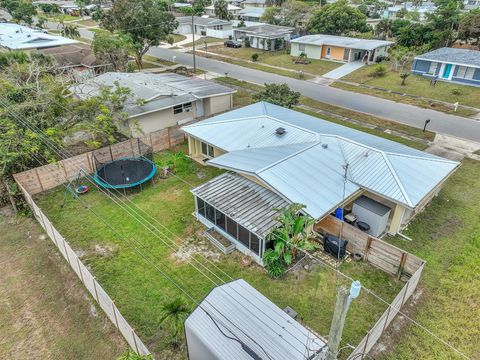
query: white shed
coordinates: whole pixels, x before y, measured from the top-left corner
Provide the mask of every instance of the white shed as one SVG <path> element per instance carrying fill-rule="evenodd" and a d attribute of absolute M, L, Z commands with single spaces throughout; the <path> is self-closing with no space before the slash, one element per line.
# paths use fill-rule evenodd
<path fill-rule="evenodd" d="M 186 320 L 185 329 L 189 360 L 257 360 L 261 359 L 284 360 L 298 360 L 312 358 L 326 350 L 326 344 L 316 335 L 303 326 L 242 279 L 240 279 L 214 288 Z"/>
<path fill-rule="evenodd" d="M 357 217 L 357 221 L 361 221 L 367 223 L 371 228 L 365 232 L 375 237 L 379 237 L 386 229 L 391 210 L 390 208 L 372 199 L 365 196 L 361 196 L 353 202 L 352 213 Z"/>

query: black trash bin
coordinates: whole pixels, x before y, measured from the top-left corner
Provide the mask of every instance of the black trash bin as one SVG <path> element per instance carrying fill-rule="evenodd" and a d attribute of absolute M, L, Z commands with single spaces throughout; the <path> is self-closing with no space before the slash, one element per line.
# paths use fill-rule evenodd
<path fill-rule="evenodd" d="M 356 224 L 357 227 L 361 230 L 365 232 L 366 232 L 370 230 L 370 225 L 362 221 L 357 221 Z"/>
<path fill-rule="evenodd" d="M 348 243 L 349 242 L 345 240 L 341 240 L 336 236 L 330 234 L 326 234 L 324 238 L 324 242 L 323 247 L 324 247 L 324 251 L 333 255 L 337 257 L 343 258 L 345 256 L 346 252 L 346 247 Z"/>

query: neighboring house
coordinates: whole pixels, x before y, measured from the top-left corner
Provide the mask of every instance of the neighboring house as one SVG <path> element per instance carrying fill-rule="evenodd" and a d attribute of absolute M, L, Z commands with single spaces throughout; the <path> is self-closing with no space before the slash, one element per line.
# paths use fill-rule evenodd
<path fill-rule="evenodd" d="M 432 13 L 436 10 L 436 6 L 434 2 L 430 2 L 426 1 L 419 5 L 415 4 L 411 2 L 404 2 L 403 4 L 391 6 L 387 8 L 384 12 L 382 17 L 385 19 L 396 19 L 398 11 L 404 9 L 409 12 L 417 12 L 419 15 L 419 20 L 423 21 L 427 18 L 428 14 Z"/>
<path fill-rule="evenodd" d="M 53 48 L 49 48 L 37 50 L 36 52 L 45 55 L 52 56 L 55 60 L 59 67 L 64 69 L 73 68 L 80 71 L 89 70 L 95 73 L 99 70 L 107 68 L 108 64 L 103 64 L 98 62 L 90 46 L 86 44 L 76 44 Z"/>
<path fill-rule="evenodd" d="M 239 19 L 243 20 L 246 22 L 260 22 L 260 19 L 263 15 L 266 9 L 267 8 L 261 8 L 249 7 L 242 9 L 239 13 Z"/>
<path fill-rule="evenodd" d="M 267 24 L 262 24 L 260 25 L 249 26 L 234 29 L 234 38 L 241 41 L 247 38 L 249 39 L 250 47 L 265 50 L 273 51 L 284 48 L 289 41 L 294 30 L 294 28 Z"/>
<path fill-rule="evenodd" d="M 189 360 L 252 360 L 256 359 L 297 360 L 322 358 L 326 352 L 326 343 L 315 334 L 306 328 L 272 302 L 243 279 L 238 279 L 214 288 L 186 319 L 185 324 L 185 333 Z"/>
<path fill-rule="evenodd" d="M 380 57 L 385 57 L 389 48 L 394 42 L 379 40 L 373 40 L 330 35 L 316 34 L 318 35 L 307 35 L 291 40 L 291 56 L 298 56 L 303 53 L 310 59 L 323 59 L 347 62 L 358 61 L 363 61 L 369 63 L 374 62 Z"/>
<path fill-rule="evenodd" d="M 238 17 L 239 14 L 242 9 L 241 7 L 233 5 L 234 4 L 227 4 L 227 10 L 229 14 L 230 14 L 232 18 L 235 17 L 235 18 Z M 216 16 L 215 12 L 215 8 L 214 5 L 210 5 L 210 6 L 205 7 L 205 11 L 206 15 L 214 17 Z"/>
<path fill-rule="evenodd" d="M 480 8 L 480 0 L 465 0 L 464 3 L 464 10 L 467 11 L 468 11 Z"/>
<path fill-rule="evenodd" d="M 172 4 L 173 9 L 178 10 L 182 9 L 183 8 L 191 8 L 192 6 L 192 4 L 188 3 L 178 3 L 176 2 Z"/>
<path fill-rule="evenodd" d="M 232 35 L 233 31 L 233 27 L 231 21 L 225 20 L 221 20 L 216 18 L 202 17 L 194 17 L 194 25 L 192 29 L 192 17 L 188 16 L 175 18 L 179 24 L 177 28 L 176 32 L 183 35 L 192 34 L 192 30 L 193 31 L 198 35 L 214 37 L 223 39 L 228 38 Z"/>
<path fill-rule="evenodd" d="M 78 43 L 79 42 L 65 37 L 48 34 L 44 30 L 34 29 L 24 26 L 12 23 L 0 23 L 0 47 L 9 50 L 14 50 L 25 51 L 64 46 Z"/>
<path fill-rule="evenodd" d="M 452 48 L 441 48 L 415 57 L 412 67 L 412 73 L 429 77 L 435 78 L 439 80 L 456 82 L 457 83 L 476 86 L 480 86 L 480 51 L 466 49 Z"/>
<path fill-rule="evenodd" d="M 413 216 L 422 210 L 439 191 L 442 184 L 460 164 L 392 141 L 268 103 L 260 102 L 181 128 L 188 135 L 189 156 L 202 163 L 231 171 L 214 178 L 192 190 L 195 200 L 195 213 L 198 220 L 216 231 L 234 244 L 237 249 L 261 263 L 263 254 L 273 244 L 265 242 L 266 236 L 276 225 L 277 210 L 293 203 L 306 205 L 303 211 L 318 222 L 340 207 L 347 213 L 351 211 L 359 198 L 366 197 L 371 207 L 388 208 L 388 212 L 382 212 L 383 228 L 374 228 L 376 233 L 398 234 Z M 358 214 L 358 221 L 371 222 Z"/>
<path fill-rule="evenodd" d="M 128 119 L 125 124 L 119 124 L 122 131 L 125 135 L 135 137 L 169 127 L 186 123 L 201 117 L 206 117 L 223 112 L 232 108 L 232 94 L 236 91 L 213 82 L 193 77 L 193 78 L 171 73 L 156 74 L 146 73 L 126 73 L 108 72 L 71 88 L 72 92 L 80 98 L 86 98 L 97 95 L 102 87 L 113 87 L 117 82 L 119 86 L 130 88 L 131 92 L 131 98 L 127 103 L 124 110 L 128 115 Z"/>
<path fill-rule="evenodd" d="M 262 8 L 267 7 L 266 0 L 244 0 L 242 4 L 244 8 L 253 7 L 258 7 Z"/>

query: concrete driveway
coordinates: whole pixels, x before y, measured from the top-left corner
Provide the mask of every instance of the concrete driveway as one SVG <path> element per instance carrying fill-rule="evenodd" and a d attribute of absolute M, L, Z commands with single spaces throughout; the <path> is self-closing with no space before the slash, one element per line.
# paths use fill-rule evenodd
<path fill-rule="evenodd" d="M 356 61 L 352 62 L 346 63 L 339 67 L 323 75 L 323 77 L 325 77 L 331 79 L 339 79 L 364 66 L 365 65 L 363 62 L 359 61 Z"/>
<path fill-rule="evenodd" d="M 306 96 L 322 102 L 369 114 L 419 128 L 423 128 L 426 119 L 430 119 L 428 130 L 474 141 L 480 141 L 480 121 L 413 106 L 363 94 L 356 93 L 320 85 L 315 83 L 282 76 L 215 60 L 197 56 L 196 61 L 198 67 L 202 69 L 220 74 L 226 74 L 237 79 L 259 84 L 268 83 L 286 83 L 292 89 L 300 92 Z M 189 66 L 193 66 L 193 55 L 167 49 L 151 48 L 148 54 L 171 61 L 174 55 L 176 62 Z"/>

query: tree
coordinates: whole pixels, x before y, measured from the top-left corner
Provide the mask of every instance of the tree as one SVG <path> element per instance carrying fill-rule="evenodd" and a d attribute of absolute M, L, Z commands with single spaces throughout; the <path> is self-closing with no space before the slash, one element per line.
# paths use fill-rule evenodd
<path fill-rule="evenodd" d="M 408 10 L 406 8 L 402 8 L 396 12 L 395 17 L 401 19 L 406 18 L 407 14 L 408 14 Z"/>
<path fill-rule="evenodd" d="M 104 63 L 111 64 L 116 72 L 126 72 L 129 58 L 129 54 L 133 52 L 133 48 L 129 38 L 122 34 L 115 34 L 100 32 L 96 32 L 92 44 L 92 49 L 97 59 Z"/>
<path fill-rule="evenodd" d="M 410 73 L 405 73 L 407 72 L 399 74 L 401 79 L 402 79 L 401 86 L 405 86 L 406 84 L 406 80 L 410 75 Z"/>
<path fill-rule="evenodd" d="M 294 27 L 296 28 L 305 26 L 311 16 L 312 12 L 315 8 L 308 4 L 302 1 L 294 0 L 288 0 L 282 4 L 280 16 L 281 20 L 280 25 Z"/>
<path fill-rule="evenodd" d="M 160 320 L 160 324 L 167 324 L 170 330 L 172 336 L 171 341 L 171 345 L 175 348 L 179 348 L 182 343 L 181 339 L 182 329 L 184 322 L 186 318 L 190 313 L 190 309 L 188 305 L 183 298 L 177 298 L 161 306 L 161 312 L 162 316 Z"/>
<path fill-rule="evenodd" d="M 265 88 L 264 90 L 253 95 L 253 99 L 256 101 L 263 101 L 267 102 L 288 108 L 292 108 L 294 106 L 298 104 L 301 93 L 290 90 L 287 84 L 265 84 Z"/>
<path fill-rule="evenodd" d="M 280 214 L 276 219 L 280 225 L 274 229 L 267 235 L 266 240 L 274 246 L 264 252 L 263 260 L 269 273 L 273 278 L 282 275 L 287 267 L 297 260 L 298 251 L 312 249 L 313 245 L 309 242 L 314 221 L 310 216 L 299 213 L 306 206 L 299 204 L 290 204 L 287 208 L 279 210 Z"/>
<path fill-rule="evenodd" d="M 403 71 L 406 64 L 412 59 L 413 55 L 412 51 L 407 47 L 396 46 L 395 48 L 391 50 L 389 54 L 389 58 L 391 59 L 391 65 L 393 70 L 396 71 Z"/>
<path fill-rule="evenodd" d="M 279 17 L 281 12 L 281 8 L 277 7 L 269 7 L 267 8 L 266 8 L 262 16 L 260 17 L 260 21 L 263 22 L 273 25 L 279 25 L 281 21 Z"/>
<path fill-rule="evenodd" d="M 76 4 L 79 8 L 79 13 L 82 18 L 83 18 L 84 14 L 85 7 L 88 5 L 88 1 L 86 0 L 75 0 L 75 6 Z"/>
<path fill-rule="evenodd" d="M 365 32 L 370 31 L 366 21 L 367 17 L 357 9 L 349 5 L 346 0 L 339 0 L 337 2 L 325 5 L 317 11 L 309 21 L 307 28 L 310 33 L 320 33 L 337 35 L 348 34 L 352 32 Z"/>
<path fill-rule="evenodd" d="M 228 11 L 228 3 L 224 0 L 216 0 L 214 3 L 214 12 L 216 17 L 223 20 L 230 20 L 231 17 L 229 12 Z"/>
<path fill-rule="evenodd" d="M 470 11 L 464 15 L 461 19 L 459 24 L 458 35 L 459 38 L 467 42 L 474 38 L 474 44 L 480 45 L 480 9 L 476 9 Z"/>
<path fill-rule="evenodd" d="M 28 25 L 33 25 L 33 18 L 37 13 L 35 6 L 29 1 L 25 0 L 0 0 L 0 8 L 8 12 L 11 16 L 13 21 L 17 23 L 24 23 Z"/>
<path fill-rule="evenodd" d="M 397 38 L 397 45 L 404 47 L 418 47 L 430 43 L 432 39 L 433 32 L 430 26 L 419 23 L 409 23 L 408 25 L 400 29 Z"/>
<path fill-rule="evenodd" d="M 387 39 L 391 37 L 392 36 L 393 22 L 392 20 L 387 19 L 383 19 L 378 22 L 378 23 L 375 28 L 375 35 L 383 39 Z"/>
<path fill-rule="evenodd" d="M 258 61 L 259 55 L 258 53 L 253 53 L 251 56 L 251 60 L 254 62 Z"/>
<path fill-rule="evenodd" d="M 113 4 L 111 10 L 105 13 L 101 21 L 101 25 L 108 30 L 112 32 L 117 31 L 126 35 L 130 38 L 135 54 L 137 66 L 141 69 L 143 68 L 142 57 L 149 50 L 151 46 L 156 46 L 178 27 L 178 23 L 172 13 L 162 11 L 156 5 L 154 0 L 137 0 L 133 2 L 130 0 L 116 0 Z"/>
<path fill-rule="evenodd" d="M 62 36 L 70 38 L 75 39 L 80 37 L 80 33 L 77 26 L 72 24 L 63 24 L 61 31 Z"/>

